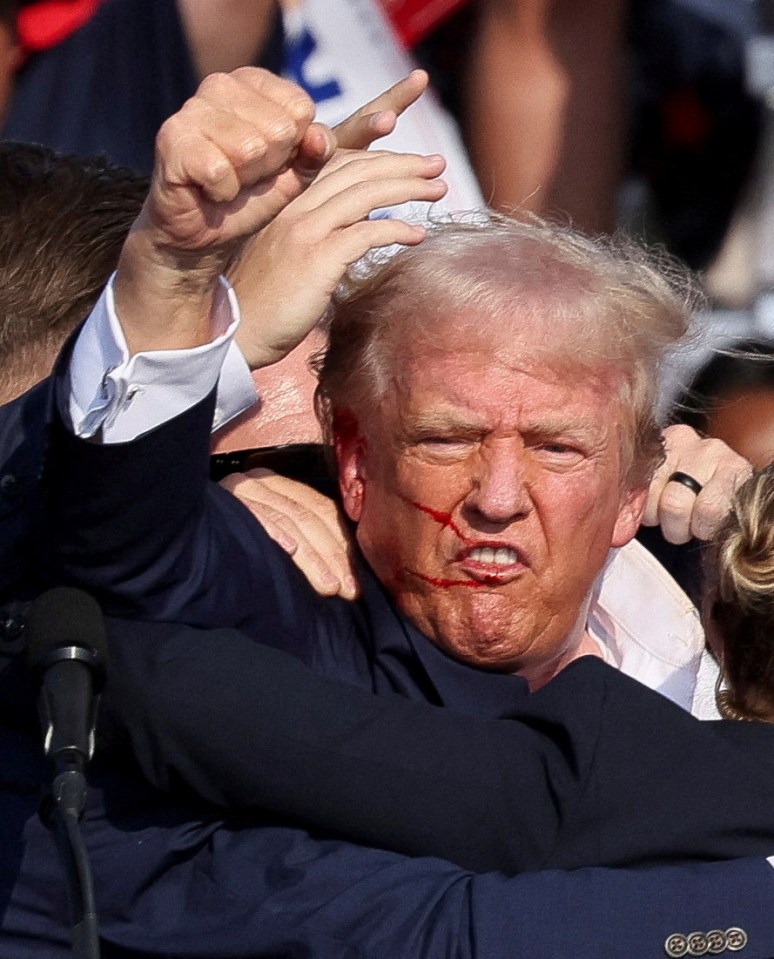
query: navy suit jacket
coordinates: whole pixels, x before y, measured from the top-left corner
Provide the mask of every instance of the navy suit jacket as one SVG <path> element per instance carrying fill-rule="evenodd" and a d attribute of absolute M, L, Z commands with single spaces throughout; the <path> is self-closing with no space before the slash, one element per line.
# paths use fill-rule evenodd
<path fill-rule="evenodd" d="M 773 875 L 763 859 L 706 865 L 667 866 L 645 871 L 589 869 L 574 873 L 550 871 L 508 879 L 493 874 L 477 876 L 433 859 L 411 859 L 310 836 L 303 831 L 255 819 L 219 818 L 211 809 L 176 797 L 163 799 L 142 784 L 132 769 L 98 765 L 85 826 L 94 864 L 103 929 L 115 955 L 202 956 L 319 955 L 513 956 L 661 956 L 667 934 L 742 925 L 750 940 L 739 956 L 774 956 Z M 162 432 L 123 450 L 93 447 L 59 434 L 56 444 L 79 451 L 55 504 L 57 553 L 73 575 L 92 579 L 106 601 L 113 593 L 112 576 L 120 586 L 113 607 L 163 618 L 182 615 L 208 626 L 218 617 L 204 591 L 208 569 L 202 546 L 221 559 L 231 551 L 235 582 L 224 591 L 246 626 L 261 613 L 243 607 L 241 564 L 254 556 L 255 536 L 200 520 L 200 513 L 247 522 L 249 516 L 223 493 L 208 494 L 199 469 L 188 471 L 207 444 L 198 438 L 197 420 L 210 415 L 205 404 Z M 331 602 L 320 619 L 317 598 L 301 593 L 295 569 L 277 554 L 266 594 L 252 593 L 255 604 L 287 603 L 280 622 L 269 623 L 262 631 L 265 640 L 289 626 L 297 651 L 316 667 L 366 686 L 445 704 L 459 697 L 470 713 L 507 715 L 524 693 L 519 680 L 472 671 L 456 663 L 446 672 L 417 659 L 416 640 L 422 640 L 385 605 L 380 656 L 354 642 L 373 635 L 372 609 Z M 24 824 L 24 842 L 17 837 L 19 869 L 2 923 L 3 956 L 52 955 L 66 948 L 62 896 L 55 896 L 57 869 L 51 840 L 33 815 Z M 125 627 L 120 649 L 126 663 L 154 651 L 163 673 L 181 676 L 171 687 L 205 740 L 230 713 L 230 688 L 245 679 L 245 665 L 232 634 L 217 634 L 217 674 L 205 677 L 222 686 L 211 697 L 221 712 L 204 714 L 185 694 L 186 672 L 175 659 L 175 636 L 185 649 L 186 637 L 176 626 Z M 30 812 L 36 755 L 29 723 L 17 712 L 4 725 L 4 795 L 16 792 L 22 812 Z M 85 512 L 115 508 L 117 495 L 123 514 L 122 530 L 108 542 L 99 542 L 110 522 L 81 527 Z M 112 471 L 119 453 L 129 454 L 121 491 L 107 488 L 96 460 L 103 459 Z M 169 483 L 175 488 L 175 516 L 157 515 L 149 506 Z M 158 609 L 148 609 L 147 583 L 157 583 Z M 249 752 L 234 751 L 236 764 L 250 765 Z M 182 536 L 187 521 L 196 527 L 195 537 Z M 95 558 L 88 571 L 80 563 L 89 554 Z M 133 644 L 132 628 L 147 641 Z M 426 655 L 442 655 L 423 641 Z M 41 954 L 33 936 L 48 946 Z M 192 676 L 203 676 L 195 661 Z"/>

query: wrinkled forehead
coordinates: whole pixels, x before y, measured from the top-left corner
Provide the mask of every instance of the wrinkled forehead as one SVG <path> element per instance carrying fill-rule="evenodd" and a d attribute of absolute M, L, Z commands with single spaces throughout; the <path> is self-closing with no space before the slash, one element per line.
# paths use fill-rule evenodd
<path fill-rule="evenodd" d="M 431 403 L 438 409 L 473 409 L 492 418 L 507 419 L 507 411 L 516 412 L 542 405 L 556 412 L 572 402 L 601 416 L 611 409 L 620 421 L 623 375 L 619 366 L 588 356 L 583 360 L 578 358 L 578 351 L 548 328 L 506 323 L 487 328 L 476 313 L 457 317 L 456 322 L 444 325 L 445 336 L 433 336 L 431 328 L 407 335 L 397 345 L 391 365 L 389 382 L 378 403 L 373 406 L 372 420 L 381 421 L 397 412 L 421 415 L 423 405 Z"/>
<path fill-rule="evenodd" d="M 398 325 L 389 338 L 388 350 L 393 356 L 395 370 L 413 371 L 431 361 L 440 362 L 445 359 L 468 358 L 479 365 L 483 374 L 488 370 L 536 370 L 547 377 L 621 376 L 625 371 L 625 364 L 615 344 L 610 342 L 609 331 L 579 314 L 570 317 L 567 310 L 550 310 L 545 303 L 522 302 L 515 308 L 496 315 L 477 309 L 439 311 L 428 316 L 418 312 L 409 322 Z"/>

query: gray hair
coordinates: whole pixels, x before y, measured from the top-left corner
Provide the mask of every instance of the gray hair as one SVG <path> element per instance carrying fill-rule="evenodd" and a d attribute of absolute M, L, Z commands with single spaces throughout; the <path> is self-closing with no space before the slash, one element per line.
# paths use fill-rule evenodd
<path fill-rule="evenodd" d="M 622 433 L 628 486 L 645 485 L 663 456 L 660 425 L 655 412 L 662 362 L 687 335 L 699 297 L 689 272 L 663 253 L 647 250 L 626 237 L 590 238 L 568 227 L 530 216 L 520 217 L 485 211 L 432 224 L 419 247 L 405 248 L 389 259 L 361 261 L 337 291 L 328 314 L 330 345 L 318 364 L 317 410 L 326 435 L 331 438 L 334 416 L 346 410 L 360 419 L 379 406 L 398 376 L 404 356 L 422 342 L 464 349 L 454 322 L 464 314 L 475 313 L 481 338 L 508 323 L 543 328 L 549 321 L 553 332 L 550 360 L 583 368 L 613 370 L 618 376 L 622 409 L 630 412 Z"/>

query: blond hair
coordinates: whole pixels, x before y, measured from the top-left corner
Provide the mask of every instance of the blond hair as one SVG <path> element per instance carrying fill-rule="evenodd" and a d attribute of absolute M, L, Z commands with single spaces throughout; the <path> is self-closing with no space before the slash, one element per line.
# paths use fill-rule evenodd
<path fill-rule="evenodd" d="M 582 368 L 606 367 L 619 373 L 620 400 L 629 420 L 622 431 L 630 487 L 645 485 L 662 457 L 661 429 L 655 411 L 661 365 L 668 351 L 686 337 L 698 295 L 689 273 L 668 257 L 647 251 L 627 238 L 590 238 L 568 227 L 530 216 L 515 216 L 485 211 L 432 224 L 422 245 L 404 249 L 385 262 L 374 260 L 359 264 L 336 293 L 329 314 L 329 348 L 318 366 L 317 413 L 329 438 L 335 413 L 346 409 L 360 419 L 383 400 L 399 373 L 402 357 L 420 341 L 465 349 L 464 341 L 455 336 L 455 318 L 474 312 L 481 337 L 506 323 L 550 325 L 553 340 L 552 357 Z"/>
<path fill-rule="evenodd" d="M 774 465 L 751 476 L 737 491 L 730 511 L 707 550 L 705 561 L 708 588 L 713 598 L 710 614 L 723 635 L 723 670 L 728 683 L 727 700 L 733 709 L 748 718 L 774 719 Z"/>

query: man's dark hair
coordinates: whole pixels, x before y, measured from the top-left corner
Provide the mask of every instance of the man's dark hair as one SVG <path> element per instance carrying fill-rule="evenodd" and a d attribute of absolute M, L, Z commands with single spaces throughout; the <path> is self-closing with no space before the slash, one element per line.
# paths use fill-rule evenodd
<path fill-rule="evenodd" d="M 48 374 L 53 360 L 67 335 L 87 316 L 116 265 L 125 238 L 142 205 L 147 189 L 147 180 L 104 159 L 62 155 L 42 146 L 5 142 L 0 144 L 0 402 L 6 402 Z"/>

